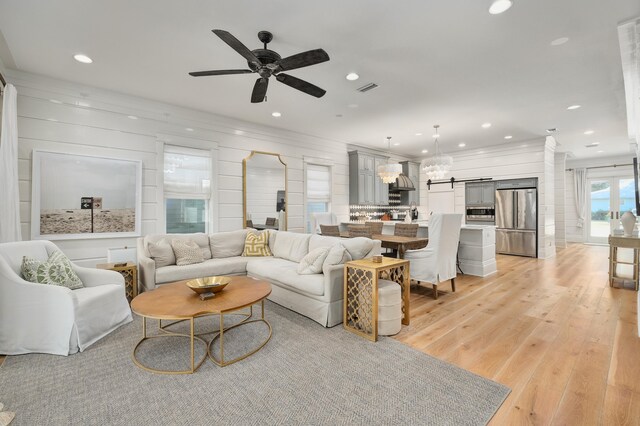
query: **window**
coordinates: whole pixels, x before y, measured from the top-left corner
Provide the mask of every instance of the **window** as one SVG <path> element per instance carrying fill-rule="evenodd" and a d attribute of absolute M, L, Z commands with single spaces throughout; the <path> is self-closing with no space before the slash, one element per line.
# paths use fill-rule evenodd
<path fill-rule="evenodd" d="M 314 213 L 329 213 L 331 210 L 331 170 L 330 166 L 311 164 L 306 164 L 306 206 L 307 222 L 306 224 L 307 232 L 312 232 L 312 227 L 311 220 Z"/>
<path fill-rule="evenodd" d="M 211 195 L 211 155 L 209 151 L 170 146 L 165 146 L 164 157 L 164 188 L 166 233 L 181 233 L 208 232 L 209 226 L 209 207 Z"/>

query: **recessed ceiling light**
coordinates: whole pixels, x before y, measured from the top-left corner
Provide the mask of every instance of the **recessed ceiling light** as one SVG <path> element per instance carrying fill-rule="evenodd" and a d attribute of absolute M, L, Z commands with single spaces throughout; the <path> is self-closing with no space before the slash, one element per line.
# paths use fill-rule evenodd
<path fill-rule="evenodd" d="M 133 120 L 137 120 L 138 118 L 138 117 L 133 115 L 129 115 L 126 117 Z"/>
<path fill-rule="evenodd" d="M 347 74 L 346 77 L 347 80 L 354 81 L 358 79 L 359 79 L 359 75 L 355 73 L 352 72 L 352 73 Z"/>
<path fill-rule="evenodd" d="M 459 143 L 458 146 L 461 147 L 461 148 L 466 146 L 466 144 L 464 143 Z"/>
<path fill-rule="evenodd" d="M 281 117 L 281 113 L 279 112 L 274 112 L 273 111 L 272 116 L 278 118 L 276 117 Z"/>
<path fill-rule="evenodd" d="M 195 130 L 192 128 L 187 127 L 187 128 L 184 129 L 189 132 L 193 132 Z"/>
<path fill-rule="evenodd" d="M 567 43 L 569 40 L 570 39 L 566 37 L 562 37 L 554 40 L 549 43 L 553 46 L 558 46 Z"/>
<path fill-rule="evenodd" d="M 73 56 L 75 60 L 81 63 L 88 64 L 92 63 L 93 61 L 91 58 L 86 55 L 82 54 L 77 54 Z"/>
<path fill-rule="evenodd" d="M 602 153 L 605 151 L 602 150 L 598 150 L 597 153 Z"/>
<path fill-rule="evenodd" d="M 394 146 L 399 146 L 400 144 L 401 143 L 398 142 L 394 143 Z"/>
<path fill-rule="evenodd" d="M 493 0 L 491 4 L 489 9 L 489 13 L 494 15 L 503 13 L 509 9 L 513 6 L 513 1 L 511 0 Z"/>
<path fill-rule="evenodd" d="M 62 104 L 62 102 L 58 100 L 54 99 L 50 99 L 50 103 L 51 102 L 55 104 Z"/>
<path fill-rule="evenodd" d="M 484 123 L 481 126 L 481 127 L 486 129 L 491 127 L 492 124 L 488 122 Z"/>
<path fill-rule="evenodd" d="M 595 131 L 593 130 L 588 130 L 583 133 L 586 135 L 591 135 L 595 133 Z"/>
<path fill-rule="evenodd" d="M 428 150 L 427 149 L 423 149 L 421 152 L 424 154 L 428 153 Z"/>
<path fill-rule="evenodd" d="M 575 110 L 581 108 L 581 105 L 572 105 L 568 107 L 567 106 L 567 110 Z"/>
<path fill-rule="evenodd" d="M 508 135 L 504 137 L 504 139 L 509 140 L 513 138 L 513 136 L 509 135 Z"/>
<path fill-rule="evenodd" d="M 520 146 L 523 147 L 523 148 L 529 146 L 527 144 L 524 144 Z"/>
<path fill-rule="evenodd" d="M 421 136 L 424 134 L 422 133 L 415 133 L 415 136 Z"/>

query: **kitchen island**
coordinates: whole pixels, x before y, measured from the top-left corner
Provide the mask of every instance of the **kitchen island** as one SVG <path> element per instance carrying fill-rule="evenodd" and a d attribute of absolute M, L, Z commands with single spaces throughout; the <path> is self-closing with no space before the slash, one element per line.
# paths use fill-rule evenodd
<path fill-rule="evenodd" d="M 497 269 L 495 254 L 495 226 L 491 225 L 462 225 L 460 235 L 460 242 L 458 252 L 459 268 L 464 274 L 483 277 L 496 273 Z M 383 221 L 383 234 L 393 235 L 394 229 L 396 223 L 405 223 L 402 221 Z M 417 237 L 428 237 L 428 221 L 414 221 L 419 224 Z M 350 222 L 342 222 L 340 226 L 340 231 L 347 231 L 347 225 L 352 224 L 362 224 L 365 222 L 359 221 L 354 221 Z"/>

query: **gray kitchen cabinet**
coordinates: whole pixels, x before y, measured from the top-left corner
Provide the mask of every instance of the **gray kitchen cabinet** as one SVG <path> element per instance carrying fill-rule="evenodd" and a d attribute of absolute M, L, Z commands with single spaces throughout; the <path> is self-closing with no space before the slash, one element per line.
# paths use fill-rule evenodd
<path fill-rule="evenodd" d="M 349 153 L 349 199 L 351 204 L 373 204 L 377 205 L 384 204 L 388 204 L 388 185 L 381 180 L 377 173 L 377 166 L 385 164 L 389 158 L 355 151 Z"/>
<path fill-rule="evenodd" d="M 465 184 L 465 202 L 466 206 L 493 206 L 495 203 L 495 182 L 469 182 Z"/>
<path fill-rule="evenodd" d="M 409 205 L 414 201 L 416 205 L 420 205 L 420 164 L 415 162 L 408 161 L 404 161 L 399 163 L 402 164 L 403 172 L 411 181 L 413 183 L 415 190 L 413 191 L 401 191 L 401 205 Z"/>

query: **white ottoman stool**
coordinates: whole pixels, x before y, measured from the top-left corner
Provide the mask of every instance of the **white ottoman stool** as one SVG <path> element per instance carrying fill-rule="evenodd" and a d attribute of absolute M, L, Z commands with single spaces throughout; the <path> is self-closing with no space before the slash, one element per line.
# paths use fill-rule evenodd
<path fill-rule="evenodd" d="M 378 279 L 378 334 L 387 336 L 399 333 L 401 329 L 402 311 L 402 307 L 401 286 L 393 281 Z"/>

